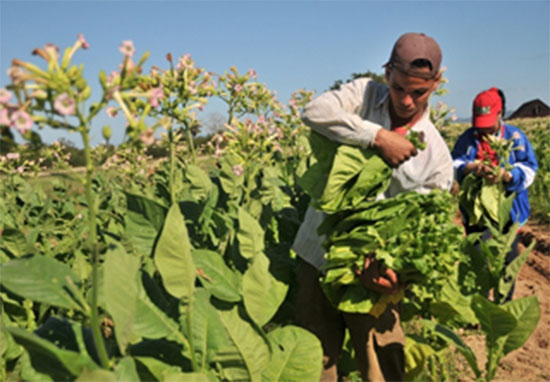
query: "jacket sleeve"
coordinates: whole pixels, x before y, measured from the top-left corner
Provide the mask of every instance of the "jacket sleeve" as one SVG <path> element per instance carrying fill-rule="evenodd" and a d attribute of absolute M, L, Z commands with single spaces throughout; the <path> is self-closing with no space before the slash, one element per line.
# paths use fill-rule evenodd
<path fill-rule="evenodd" d="M 362 78 L 342 85 L 339 90 L 329 91 L 324 93 L 317 97 L 307 104 L 302 114 L 302 119 L 307 126 L 330 139 L 338 142 L 367 148 L 371 145 L 378 131 L 382 127 L 375 123 L 362 119 L 360 113 L 366 98 L 367 85 L 371 80 L 367 78 Z"/>
<path fill-rule="evenodd" d="M 469 130 L 468 130 L 459 137 L 452 150 L 451 154 L 453 161 L 454 174 L 455 178 L 460 185 L 464 177 L 464 168 L 467 164 L 471 162 L 468 155 L 472 149 L 474 144 L 473 138 Z"/>
<path fill-rule="evenodd" d="M 520 192 L 528 188 L 533 183 L 538 167 L 538 163 L 534 151 L 530 142 L 524 133 L 517 129 L 518 139 L 514 139 L 514 150 L 511 155 L 515 156 L 515 161 L 512 165 L 510 172 L 512 176 L 512 180 L 506 184 L 507 190 L 513 192 Z"/>

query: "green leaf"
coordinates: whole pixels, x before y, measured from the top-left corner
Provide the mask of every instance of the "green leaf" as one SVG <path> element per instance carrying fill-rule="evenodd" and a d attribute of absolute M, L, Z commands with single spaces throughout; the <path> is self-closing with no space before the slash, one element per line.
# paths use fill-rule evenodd
<path fill-rule="evenodd" d="M 69 266 L 54 259 L 47 257 L 38 255 L 33 257 L 14 260 L 0 265 L 1 282 L 3 286 L 18 295 L 31 300 L 51 305 L 68 309 L 73 309 L 84 312 L 85 308 L 77 301 L 84 301 L 79 291 L 72 289 L 66 279 L 70 279 L 74 285 L 78 285 L 80 281 L 72 271 Z"/>
<path fill-rule="evenodd" d="M 187 320 L 182 317 L 182 330 L 187 337 L 192 339 L 192 344 L 197 361 L 202 371 L 206 370 L 208 365 L 212 362 L 217 352 L 223 348 L 231 347 L 232 342 L 230 340 L 214 306 L 210 302 L 210 294 L 203 288 L 196 288 L 192 308 L 190 309 L 191 319 L 191 335 L 188 332 Z"/>
<path fill-rule="evenodd" d="M 500 229 L 503 230 L 506 225 L 510 219 L 510 213 L 514 199 L 515 199 L 516 193 L 514 192 L 504 198 L 500 205 L 499 212 L 499 221 L 498 219 Z"/>
<path fill-rule="evenodd" d="M 482 329 L 487 335 L 487 340 L 490 344 L 495 343 L 498 338 L 506 335 L 512 331 L 517 325 L 517 320 L 513 315 L 484 297 L 476 294 L 472 299 L 471 306 L 475 313 L 482 327 Z"/>
<path fill-rule="evenodd" d="M 422 338 L 416 338 L 412 336 L 406 336 L 404 352 L 405 356 L 405 373 L 407 377 L 407 380 L 414 380 L 414 377 L 424 370 L 424 366 L 428 358 L 434 354 L 435 354 L 435 350 L 431 347 L 429 343 Z"/>
<path fill-rule="evenodd" d="M 25 235 L 19 230 L 14 228 L 8 227 L 4 227 L 2 234 L 0 237 L 0 243 L 3 248 L 8 250 L 12 254 L 16 257 L 20 257 L 33 252 L 32 248 L 29 248 Z"/>
<path fill-rule="evenodd" d="M 243 296 L 244 304 L 249 315 L 260 327 L 266 324 L 272 318 L 283 301 L 288 290 L 289 285 L 276 279 L 269 271 L 270 260 L 262 253 L 257 253 L 251 265 L 244 274 L 243 279 Z"/>
<path fill-rule="evenodd" d="M 155 263 L 162 277 L 163 283 L 167 291 L 175 297 L 184 299 L 186 302 L 192 297 L 193 293 L 196 274 L 196 270 L 191 255 L 191 247 L 184 219 L 177 204 L 173 204 L 169 211 L 161 234 L 155 250 Z"/>
<path fill-rule="evenodd" d="M 197 269 L 197 274 L 202 285 L 217 298 L 224 301 L 233 302 L 237 302 L 241 300 L 240 289 L 241 289 L 240 280 L 237 272 L 233 272 L 225 263 L 221 255 L 215 252 L 207 250 L 192 250 L 193 259 Z"/>
<path fill-rule="evenodd" d="M 287 326 L 283 328 L 278 328 L 267 334 L 267 336 L 273 350 L 269 364 L 263 373 L 263 381 L 317 381 L 320 379 L 323 367 L 323 352 L 321 344 L 317 337 L 304 329 L 293 326 Z"/>
<path fill-rule="evenodd" d="M 238 214 L 239 228 L 237 235 L 241 256 L 247 259 L 250 259 L 263 251 L 264 247 L 264 232 L 257 220 L 252 217 L 245 209 L 239 208 Z"/>
<path fill-rule="evenodd" d="M 99 381 L 104 382 L 118 382 L 119 380 L 116 374 L 107 370 L 99 369 L 93 370 L 89 370 L 85 369 L 78 377 L 75 381 L 78 382 L 95 382 Z"/>
<path fill-rule="evenodd" d="M 171 337 L 180 332 L 179 330 L 178 324 L 170 318 L 151 301 L 142 288 L 140 288 L 136 305 L 136 312 L 133 329 L 134 335 L 141 337 L 153 339 L 157 339 L 165 337 Z"/>
<path fill-rule="evenodd" d="M 218 352 L 215 359 L 223 365 L 224 373 L 237 376 L 241 376 L 245 375 L 247 380 L 255 381 L 259 381 L 263 371 L 269 363 L 269 352 L 268 347 L 261 336 L 256 331 L 251 324 L 242 318 L 238 306 L 234 306 L 231 310 L 219 309 L 217 311 L 218 315 L 228 334 L 233 344 L 233 348 Z"/>
<path fill-rule="evenodd" d="M 521 269 L 527 260 L 530 253 L 536 243 L 534 240 L 529 246 L 529 247 L 522 251 L 523 252 L 505 267 L 505 276 L 500 278 L 498 288 L 500 294 L 504 299 L 509 294 L 510 290 L 516 279 Z"/>
<path fill-rule="evenodd" d="M 139 381 L 139 376 L 136 369 L 136 365 L 134 360 L 131 356 L 126 356 L 119 360 L 115 367 L 115 373 L 118 381 Z"/>
<path fill-rule="evenodd" d="M 164 374 L 163 382 L 205 382 L 218 381 L 214 376 L 196 372 L 188 373 L 179 372 L 177 373 Z"/>
<path fill-rule="evenodd" d="M 463 355 L 477 378 L 481 377 L 481 372 L 478 367 L 477 360 L 475 354 L 469 346 L 464 343 L 460 337 L 450 329 L 444 326 L 433 321 L 424 320 L 420 320 L 423 326 L 432 330 L 434 334 L 448 343 L 456 347 L 457 350 Z"/>
<path fill-rule="evenodd" d="M 190 191 L 193 198 L 198 201 L 202 200 L 207 199 L 213 187 L 213 185 L 210 179 L 206 173 L 199 167 L 195 165 L 187 165 L 185 176 L 190 183 Z"/>
<path fill-rule="evenodd" d="M 163 381 L 165 376 L 181 372 L 181 369 L 179 367 L 163 362 L 156 358 L 153 357 L 139 356 L 134 357 L 137 364 L 137 369 L 140 376 L 140 380 L 151 380 L 152 377 L 157 381 Z M 146 371 L 142 369 L 145 367 Z"/>
<path fill-rule="evenodd" d="M 522 346 L 527 340 L 535 329 L 540 318 L 540 306 L 536 296 L 532 296 L 514 300 L 502 305 L 502 308 L 513 315 L 517 321 L 517 325 L 507 336 L 503 349 L 503 356 L 514 350 Z"/>
<path fill-rule="evenodd" d="M 105 304 L 107 309 L 114 321 L 115 327 L 115 334 L 120 351 L 124 355 L 126 351 L 126 347 L 131 339 L 134 321 L 136 313 L 136 303 L 138 291 L 137 282 L 138 273 L 140 266 L 140 261 L 135 257 L 128 255 L 121 247 L 117 247 L 117 249 L 109 251 L 105 254 L 104 275 L 104 290 L 109 292 L 104 294 Z"/>
<path fill-rule="evenodd" d="M 86 370 L 92 371 L 100 367 L 87 355 L 68 350 L 64 350 L 57 347 L 52 343 L 34 334 L 19 328 L 11 327 L 6 329 L 13 337 L 15 341 L 25 348 L 29 353 L 33 366 L 38 372 L 49 375 L 55 380 L 72 380 Z"/>
<path fill-rule="evenodd" d="M 138 250 L 142 254 L 148 256 L 150 255 L 156 239 L 163 226 L 164 221 L 167 213 L 167 209 L 158 203 L 143 196 L 126 193 L 127 203 L 127 210 L 125 217 L 126 234 L 131 242 Z"/>
<path fill-rule="evenodd" d="M 440 298 L 436 301 L 431 303 L 430 309 L 440 320 L 445 321 L 452 319 L 455 314 L 460 316 L 467 322 L 472 323 L 477 323 L 477 319 L 473 311 L 470 306 L 471 304 L 471 297 L 463 295 L 458 288 L 457 282 L 448 282 L 442 287 Z"/>

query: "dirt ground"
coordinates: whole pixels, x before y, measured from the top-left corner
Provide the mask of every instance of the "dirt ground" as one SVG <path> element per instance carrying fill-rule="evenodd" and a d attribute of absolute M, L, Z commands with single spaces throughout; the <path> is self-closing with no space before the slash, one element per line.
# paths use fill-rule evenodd
<path fill-rule="evenodd" d="M 531 253 L 527 262 L 523 267 L 516 281 L 516 286 L 514 298 L 520 298 L 535 295 L 539 300 L 541 311 L 540 319 L 536 329 L 523 347 L 510 353 L 502 359 L 494 381 L 505 382 L 550 381 L 550 224 L 539 225 L 527 224 L 520 233 L 520 251 L 534 239 L 538 240 L 535 249 Z M 483 337 L 476 335 L 471 335 L 463 339 L 473 349 L 479 362 L 480 369 L 484 369 L 485 359 L 485 349 Z"/>

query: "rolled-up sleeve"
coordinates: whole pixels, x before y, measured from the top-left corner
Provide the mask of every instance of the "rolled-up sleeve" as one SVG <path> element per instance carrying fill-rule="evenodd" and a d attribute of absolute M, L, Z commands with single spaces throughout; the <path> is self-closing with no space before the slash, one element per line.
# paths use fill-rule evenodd
<path fill-rule="evenodd" d="M 307 104 L 302 114 L 302 119 L 304 123 L 318 133 L 323 135 L 332 140 L 342 143 L 357 146 L 364 148 L 371 146 L 378 131 L 382 126 L 372 122 L 362 119 L 360 115 L 361 109 L 365 101 L 367 85 L 371 80 L 367 78 L 363 78 L 348 83 L 341 86 L 339 90 L 329 91 L 322 94 Z"/>

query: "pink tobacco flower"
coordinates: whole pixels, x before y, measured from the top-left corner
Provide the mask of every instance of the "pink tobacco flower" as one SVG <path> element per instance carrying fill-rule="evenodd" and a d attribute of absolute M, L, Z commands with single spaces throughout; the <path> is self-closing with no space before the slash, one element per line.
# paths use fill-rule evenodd
<path fill-rule="evenodd" d="M 451 118 L 451 119 L 453 122 L 457 120 L 457 116 L 456 115 L 452 115 Z"/>
<path fill-rule="evenodd" d="M 159 100 L 163 98 L 164 94 L 162 88 L 158 87 L 159 88 L 155 88 L 151 89 L 149 101 L 151 105 L 151 106 L 155 107 L 155 108 L 159 106 Z"/>
<path fill-rule="evenodd" d="M 118 110 L 114 107 L 108 107 L 106 110 L 107 115 L 112 118 L 116 117 L 117 113 L 118 115 Z"/>
<path fill-rule="evenodd" d="M 78 34 L 78 36 L 77 37 L 79 42 L 80 42 L 83 49 L 87 49 L 89 48 L 89 44 L 84 37 L 83 34 Z"/>
<path fill-rule="evenodd" d="M 56 99 L 54 103 L 54 107 L 57 112 L 62 115 L 72 115 L 75 113 L 76 105 L 74 100 L 66 93 L 61 93 Z"/>
<path fill-rule="evenodd" d="M 240 92 L 243 88 L 243 86 L 239 84 L 236 84 L 233 88 L 233 89 L 235 92 L 236 93 Z"/>
<path fill-rule="evenodd" d="M 14 127 L 16 127 L 19 132 L 23 135 L 28 131 L 31 129 L 32 125 L 33 122 L 31 117 L 27 112 L 23 111 L 17 111 L 11 115 L 11 123 L 12 123 Z"/>
<path fill-rule="evenodd" d="M 520 138 L 520 134 L 516 131 L 515 133 L 514 131 L 512 138 L 515 140 L 519 140 Z"/>
<path fill-rule="evenodd" d="M 12 97 L 12 93 L 6 89 L 4 88 L 0 88 L 0 104 L 6 104 L 11 98 Z"/>
<path fill-rule="evenodd" d="M 20 154 L 18 153 L 7 153 L 6 156 L 7 159 L 12 160 L 18 160 L 20 158 Z"/>
<path fill-rule="evenodd" d="M 8 113 L 8 110 L 4 108 L 2 109 L 0 109 L 0 125 L 9 126 L 11 123 Z"/>
<path fill-rule="evenodd" d="M 48 43 L 44 45 L 44 50 L 47 54 L 49 56 L 50 60 L 55 60 L 57 61 L 59 54 L 59 47 L 52 43 Z"/>
<path fill-rule="evenodd" d="M 177 69 L 179 70 L 188 69 L 193 67 L 193 61 L 190 54 L 188 53 L 180 57 L 180 58 L 177 65 Z"/>
<path fill-rule="evenodd" d="M 126 40 L 124 41 L 123 41 L 119 48 L 119 50 L 124 56 L 128 57 L 132 57 L 135 52 L 135 49 L 132 41 L 130 40 Z"/>
<path fill-rule="evenodd" d="M 251 68 L 252 69 L 249 69 L 248 73 L 250 77 L 255 79 L 257 78 L 257 74 L 255 70 Z"/>
<path fill-rule="evenodd" d="M 232 172 L 237 176 L 241 176 L 243 174 L 244 170 L 242 165 L 238 164 L 232 167 Z"/>

